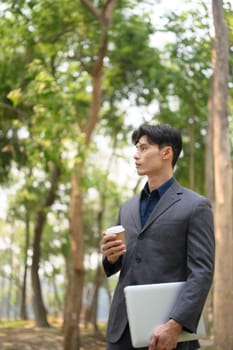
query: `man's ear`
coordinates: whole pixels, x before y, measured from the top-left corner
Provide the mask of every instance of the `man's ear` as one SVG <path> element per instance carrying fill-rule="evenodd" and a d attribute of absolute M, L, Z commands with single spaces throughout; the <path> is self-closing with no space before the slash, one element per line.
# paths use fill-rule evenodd
<path fill-rule="evenodd" d="M 162 155 L 167 158 L 168 156 L 172 156 L 173 153 L 172 148 L 171 146 L 166 146 L 163 148 Z"/>

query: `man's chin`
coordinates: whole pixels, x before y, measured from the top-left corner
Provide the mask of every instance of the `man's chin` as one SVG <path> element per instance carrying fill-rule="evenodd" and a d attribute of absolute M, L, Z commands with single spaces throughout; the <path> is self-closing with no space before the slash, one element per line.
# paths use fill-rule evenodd
<path fill-rule="evenodd" d="M 138 168 L 137 170 L 137 174 L 140 176 L 144 176 L 146 174 L 144 172 L 139 170 Z"/>

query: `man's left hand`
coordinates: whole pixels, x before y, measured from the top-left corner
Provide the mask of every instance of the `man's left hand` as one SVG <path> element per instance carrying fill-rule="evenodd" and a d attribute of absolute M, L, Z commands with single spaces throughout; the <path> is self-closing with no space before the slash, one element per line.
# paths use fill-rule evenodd
<path fill-rule="evenodd" d="M 178 340 L 179 335 L 182 329 L 182 325 L 176 321 L 172 319 L 169 320 L 169 321 L 161 325 L 155 329 L 151 337 L 150 343 L 149 346 L 149 350 L 172 350 L 176 348 Z"/>

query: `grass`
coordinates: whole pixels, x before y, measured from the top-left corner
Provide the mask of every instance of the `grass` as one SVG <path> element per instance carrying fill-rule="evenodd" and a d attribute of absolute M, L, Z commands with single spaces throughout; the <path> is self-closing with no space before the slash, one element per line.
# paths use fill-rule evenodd
<path fill-rule="evenodd" d="M 10 330 L 24 328 L 28 328 L 36 326 L 33 320 L 10 320 L 0 319 L 0 329 L 6 329 Z M 51 326 L 57 328 L 61 328 L 62 326 L 62 320 L 49 318 L 51 319 L 48 320 Z M 93 331 L 93 326 L 89 323 L 86 328 L 83 324 L 84 323 L 80 323 L 80 327 L 81 331 L 88 333 L 92 333 Z M 98 322 L 98 325 L 99 331 L 105 333 L 106 329 L 106 323 L 104 322 Z"/>
<path fill-rule="evenodd" d="M 33 321 L 17 320 L 0 320 L 0 329 L 18 329 L 32 326 L 33 325 Z"/>

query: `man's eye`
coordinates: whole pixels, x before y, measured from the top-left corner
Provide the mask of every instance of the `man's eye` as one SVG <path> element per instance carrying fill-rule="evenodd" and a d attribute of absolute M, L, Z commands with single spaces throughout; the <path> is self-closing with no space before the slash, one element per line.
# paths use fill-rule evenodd
<path fill-rule="evenodd" d="M 142 152 L 146 151 L 148 147 L 145 145 L 139 145 L 137 148 L 138 151 Z"/>

